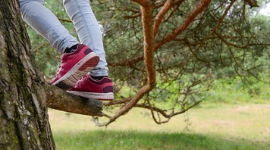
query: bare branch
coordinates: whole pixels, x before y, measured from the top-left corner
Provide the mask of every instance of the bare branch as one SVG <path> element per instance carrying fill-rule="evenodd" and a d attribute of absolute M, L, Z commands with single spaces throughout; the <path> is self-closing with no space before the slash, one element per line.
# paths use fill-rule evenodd
<path fill-rule="evenodd" d="M 144 104 L 137 104 L 133 107 L 145 108 L 146 109 L 151 109 L 149 110 L 153 109 L 152 110 L 157 112 L 161 114 L 166 118 L 169 118 L 169 115 L 166 114 L 166 110 L 163 110 L 159 108 Z"/>
<path fill-rule="evenodd" d="M 50 108 L 73 113 L 85 115 L 96 116 L 103 116 L 102 109 L 102 102 L 97 100 L 89 99 L 87 99 L 77 96 L 67 93 L 66 91 L 56 87 L 48 84 L 46 87 L 47 106 Z"/>
<path fill-rule="evenodd" d="M 190 106 L 185 109 L 182 110 L 177 112 L 173 112 L 173 111 L 169 114 L 166 113 L 166 110 L 163 110 L 159 108 L 144 104 L 137 104 L 133 107 L 136 107 L 148 109 L 152 111 L 154 111 L 160 114 L 164 117 L 168 119 L 169 120 L 163 121 L 154 121 L 158 124 L 167 123 L 170 119 L 171 118 L 177 115 L 183 114 L 184 113 L 190 109 L 196 106 L 203 101 L 198 101 L 196 102 Z"/>

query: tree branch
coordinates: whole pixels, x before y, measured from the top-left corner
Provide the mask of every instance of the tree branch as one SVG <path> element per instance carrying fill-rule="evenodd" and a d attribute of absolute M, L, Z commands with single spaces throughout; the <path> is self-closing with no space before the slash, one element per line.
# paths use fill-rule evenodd
<path fill-rule="evenodd" d="M 134 2 L 141 5 L 141 6 L 148 7 L 152 5 L 152 4 L 151 0 L 131 0 Z"/>
<path fill-rule="evenodd" d="M 157 124 L 167 123 L 172 117 L 179 115 L 184 113 L 190 109 L 196 106 L 203 101 L 199 101 L 197 102 L 196 102 L 190 106 L 180 111 L 176 112 L 172 112 L 169 114 L 166 113 L 166 110 L 163 110 L 159 108 L 151 106 L 152 105 L 141 104 L 137 104 L 133 107 L 137 107 L 151 110 L 152 116 L 153 117 L 154 117 L 153 114 L 154 111 L 161 114 L 161 115 L 167 119 L 169 120 L 163 121 L 158 121 L 154 119 Z"/>
<path fill-rule="evenodd" d="M 127 113 L 131 108 L 137 104 L 140 99 L 144 96 L 144 94 L 148 93 L 152 88 L 147 84 L 148 85 L 143 86 L 136 94 L 132 99 L 130 102 L 129 102 L 124 106 L 112 117 L 111 117 L 109 121 L 101 124 L 96 124 L 99 126 L 107 126 L 113 122 L 118 118 L 123 115 Z"/>
<path fill-rule="evenodd" d="M 68 19 L 58 18 L 58 20 L 65 22 L 73 23 L 72 22 L 72 21 Z"/>
<path fill-rule="evenodd" d="M 153 26 L 152 15 L 153 7 L 142 7 L 142 16 L 143 26 L 144 44 L 144 63 L 146 68 L 147 74 L 147 80 L 150 87 L 151 88 L 153 87 L 156 81 L 156 76 L 154 60 L 154 33 Z"/>
<path fill-rule="evenodd" d="M 211 1 L 212 0 L 202 0 L 201 2 L 186 19 L 181 25 L 170 34 L 168 35 L 161 41 L 155 45 L 155 50 L 156 50 L 166 43 L 171 41 L 175 39 L 177 35 L 178 35 L 184 32 L 190 25 L 199 14 L 208 6 Z"/>
<path fill-rule="evenodd" d="M 125 98 L 121 100 L 113 101 L 112 101 L 108 103 L 104 103 L 103 106 L 109 106 L 123 104 L 127 103 L 132 99 L 129 97 L 127 98 Z"/>
<path fill-rule="evenodd" d="M 102 102 L 98 100 L 88 99 L 70 94 L 66 92 L 66 91 L 49 84 L 48 85 L 47 83 L 46 88 L 47 106 L 50 108 L 73 113 L 85 115 L 96 116 L 103 116 L 102 109 Z"/>
<path fill-rule="evenodd" d="M 166 43 L 171 41 L 175 39 L 177 35 L 181 34 L 184 30 L 185 31 L 194 20 L 209 4 L 211 0 L 202 0 L 201 2 L 193 11 L 182 24 L 181 26 L 180 26 L 176 29 L 171 34 L 166 37 L 161 41 L 159 43 L 155 44 L 154 51 L 155 51 L 160 48 L 160 47 Z M 107 63 L 111 66 L 128 66 L 131 64 L 137 63 L 143 60 L 144 60 L 144 56 L 140 56 L 140 57 L 130 60 L 130 59 L 128 60 L 115 63 Z M 178 0 L 180 1 L 177 1 L 177 4 L 181 4 L 182 0 Z M 158 27 L 158 23 L 156 23 L 156 27 L 157 25 Z M 157 27 L 156 28 L 156 30 L 158 30 Z"/>
<path fill-rule="evenodd" d="M 264 46 L 270 46 L 270 43 L 250 43 L 245 45 L 241 45 L 241 46 L 230 42 L 224 39 L 219 33 L 215 32 L 215 33 L 219 39 L 225 43 L 226 45 L 235 47 L 236 48 L 244 48 L 242 49 L 247 48 L 253 46 L 259 46 L 257 45 Z"/>
<path fill-rule="evenodd" d="M 139 100 L 147 93 L 152 90 L 155 85 L 156 81 L 156 75 L 154 61 L 154 38 L 152 17 L 153 13 L 153 4 L 151 4 L 151 5 L 147 7 L 141 6 L 142 18 L 143 27 L 144 41 L 144 61 L 145 67 L 147 74 L 147 83 L 140 89 L 139 90 L 133 98 L 117 112 L 114 116 L 109 119 L 109 121 L 102 124 L 98 124 L 98 126 L 107 126 L 121 116 L 125 114 L 138 103 Z"/>
<path fill-rule="evenodd" d="M 162 20 L 167 12 L 171 9 L 172 5 L 174 2 L 174 0 L 167 0 L 159 12 L 155 18 L 154 29 L 154 37 L 156 37 L 159 29 L 160 23 L 161 25 Z"/>

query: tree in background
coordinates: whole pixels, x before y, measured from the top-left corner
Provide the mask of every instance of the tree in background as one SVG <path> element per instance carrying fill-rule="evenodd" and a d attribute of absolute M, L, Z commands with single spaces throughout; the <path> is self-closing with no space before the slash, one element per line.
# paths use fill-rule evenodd
<path fill-rule="evenodd" d="M 117 100 L 108 103 L 104 103 L 104 106 L 119 106 L 120 109 L 116 112 L 106 115 L 109 119 L 109 121 L 98 125 L 108 125 L 122 115 L 126 113 L 134 107 L 138 107 L 151 110 L 152 117 L 156 123 L 164 123 L 169 121 L 173 116 L 181 114 L 200 103 L 204 99 L 202 92 L 207 91 L 211 86 L 213 80 L 223 77 L 229 77 L 237 75 L 244 79 L 251 76 L 259 79 L 262 72 L 264 76 L 269 76 L 269 50 L 269 19 L 258 14 L 258 5 L 256 1 L 252 0 L 230 0 L 226 1 L 222 0 L 213 1 L 209 0 L 169 0 L 153 1 L 137 0 L 127 1 L 121 0 L 117 1 L 97 0 L 92 2 L 93 10 L 103 27 L 104 38 L 104 42 L 107 52 L 107 58 L 110 69 L 110 76 L 114 78 Z M 60 20 L 69 27 L 72 34 L 74 32 L 72 25 L 63 11 L 52 7 L 60 7 L 52 5 L 48 1 L 47 5 L 56 11 Z M 48 49 L 47 42 L 43 46 L 43 50 L 36 50 L 39 55 L 37 59 L 39 62 L 43 62 L 45 53 L 55 57 L 55 50 Z M 54 76 L 57 65 L 50 63 L 46 64 L 42 63 L 41 68 L 45 71 L 48 76 Z M 33 41 L 34 47 L 41 49 L 42 44 Z M 265 5 L 270 1 L 260 1 L 260 7 Z M 56 58 L 52 62 L 58 62 L 60 58 Z"/>
<path fill-rule="evenodd" d="M 118 81 L 116 87 L 119 87 L 119 100 L 109 103 L 104 106 L 120 105 L 120 110 L 110 117 L 108 122 L 100 125 L 108 125 L 120 116 L 124 114 L 130 109 L 134 107 L 145 108 L 151 110 L 152 117 L 156 123 L 164 123 L 170 120 L 174 116 L 183 113 L 198 104 L 203 100 L 202 92 L 207 90 L 211 87 L 212 81 L 220 77 L 238 75 L 243 78 L 251 76 L 258 78 L 260 72 L 269 73 L 269 69 L 265 70 L 269 56 L 267 49 L 270 41 L 267 35 L 269 32 L 268 21 L 264 19 L 255 17 L 257 15 L 256 6 L 247 1 L 233 1 L 185 0 L 149 1 L 115 1 L 114 3 L 100 0 L 92 2 L 99 7 L 97 10 L 101 17 L 105 35 L 105 44 L 107 51 L 107 58 L 110 66 L 110 72 L 114 77 Z M 121 94 L 128 87 L 128 96 Z M 262 62 L 261 56 L 266 57 Z"/>

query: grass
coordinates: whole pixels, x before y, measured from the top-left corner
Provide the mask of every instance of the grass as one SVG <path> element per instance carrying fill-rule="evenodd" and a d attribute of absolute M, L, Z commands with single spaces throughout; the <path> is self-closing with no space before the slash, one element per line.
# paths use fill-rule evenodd
<path fill-rule="evenodd" d="M 133 131 L 113 131 L 95 130 L 97 131 L 66 132 L 56 135 L 55 138 L 59 150 L 123 150 L 136 150 L 140 149 L 145 150 L 211 150 L 209 149 L 218 150 L 250 150 L 259 149 L 261 150 L 266 149 L 266 146 L 256 143 L 248 141 L 244 141 L 241 139 L 227 140 L 229 139 L 224 140 L 222 137 L 216 136 L 209 136 L 196 134 L 180 133 L 164 133 Z"/>
<path fill-rule="evenodd" d="M 135 109 L 106 128 L 100 128 L 95 126 L 91 121 L 91 117 L 72 114 L 51 110 L 49 112 L 51 124 L 58 150 L 140 150 L 215 150 L 268 150 L 270 147 L 270 121 L 269 117 L 270 111 L 270 104 L 249 104 L 243 105 L 239 104 L 235 105 L 212 105 L 208 104 L 191 110 L 185 114 L 172 119 L 168 124 L 158 125 L 153 122 L 148 111 L 139 109 Z"/>

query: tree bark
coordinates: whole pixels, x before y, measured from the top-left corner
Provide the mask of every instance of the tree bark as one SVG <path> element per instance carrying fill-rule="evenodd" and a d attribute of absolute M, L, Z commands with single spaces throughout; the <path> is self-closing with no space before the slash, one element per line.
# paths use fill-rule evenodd
<path fill-rule="evenodd" d="M 92 100 L 88 100 L 68 94 L 64 91 L 47 83 L 44 79 L 42 74 L 36 65 L 34 57 L 30 50 L 30 41 L 23 22 L 20 15 L 18 0 L 2 0 L 0 6 L 0 68 L 0 124 L 0 150 L 51 150 L 55 149 L 55 145 L 49 122 L 47 110 L 47 106 L 57 109 L 70 112 L 94 116 L 102 116 L 102 104 L 100 101 Z"/>
<path fill-rule="evenodd" d="M 101 101 L 92 99 L 88 99 L 80 97 L 70 94 L 63 90 L 51 85 L 47 85 L 44 87 L 46 87 L 47 105 L 50 109 L 51 108 L 72 113 L 80 114 L 84 115 L 95 116 L 100 116 L 100 117 L 104 115 L 102 112 L 103 105 Z"/>
<path fill-rule="evenodd" d="M 30 150 L 47 149 L 45 150 L 55 149 L 55 146 L 48 118 L 46 103 L 45 97 L 46 97 L 44 89 L 41 83 L 45 82 L 36 66 L 33 55 L 31 55 L 30 48 L 29 39 L 27 34 L 19 12 L 19 3 L 15 0 L 7 0 L 1 1 L 0 10 L 0 18 L 1 22 L 0 29 L 0 64 L 1 68 L 0 73 L 0 120 L 1 124 L 0 129 L 0 150 L 17 150 L 21 149 Z"/>

